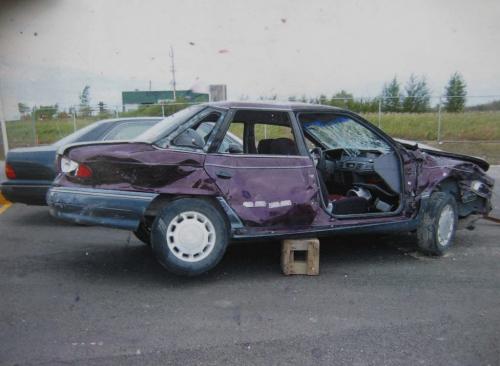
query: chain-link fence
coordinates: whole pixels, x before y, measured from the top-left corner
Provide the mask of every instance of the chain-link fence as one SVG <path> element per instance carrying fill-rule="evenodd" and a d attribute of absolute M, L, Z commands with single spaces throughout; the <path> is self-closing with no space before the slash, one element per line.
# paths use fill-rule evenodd
<path fill-rule="evenodd" d="M 125 108 L 122 106 L 112 106 L 112 107 L 101 105 L 96 106 L 72 107 L 61 109 L 57 106 L 35 107 L 21 114 L 19 120 L 6 121 L 6 131 L 8 144 L 9 148 L 25 147 L 50 144 L 94 122 L 107 119 L 148 116 L 154 116 L 165 117 L 194 103 L 170 103 L 168 104 L 154 104 L 137 106 L 133 108 Z"/>
<path fill-rule="evenodd" d="M 346 97 L 328 99 L 324 98 L 311 99 L 306 102 L 331 105 L 352 110 L 360 114 L 393 137 L 429 143 L 448 150 L 486 157 L 496 163 L 500 163 L 500 102 L 490 102 L 494 100 L 500 100 L 500 96 L 474 97 L 467 97 L 469 104 L 458 112 L 447 111 L 447 100 L 443 97 L 431 97 L 422 104 L 416 97 L 413 101 L 408 98 L 358 98 Z M 6 122 L 7 141 L 10 148 L 50 144 L 89 124 L 102 119 L 147 116 L 167 116 L 194 103 L 167 103 L 135 106 L 78 106 L 62 109 L 55 106 L 43 107 L 35 107 L 21 114 L 20 119 Z"/>

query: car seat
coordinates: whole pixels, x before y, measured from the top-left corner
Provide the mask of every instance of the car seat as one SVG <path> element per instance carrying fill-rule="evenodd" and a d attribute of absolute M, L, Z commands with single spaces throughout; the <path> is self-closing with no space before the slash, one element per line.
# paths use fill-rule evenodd
<path fill-rule="evenodd" d="M 295 143 L 292 139 L 286 138 L 279 138 L 275 139 L 263 139 L 259 141 L 257 150 L 259 154 L 276 155 L 298 155 L 298 151 L 296 147 Z"/>

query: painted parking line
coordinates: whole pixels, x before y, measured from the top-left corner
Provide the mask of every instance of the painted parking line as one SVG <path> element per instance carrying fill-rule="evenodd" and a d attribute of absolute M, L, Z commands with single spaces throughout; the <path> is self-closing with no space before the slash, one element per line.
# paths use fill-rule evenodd
<path fill-rule="evenodd" d="M 12 204 L 11 202 L 6 200 L 4 196 L 0 193 L 0 214 L 4 213 Z"/>

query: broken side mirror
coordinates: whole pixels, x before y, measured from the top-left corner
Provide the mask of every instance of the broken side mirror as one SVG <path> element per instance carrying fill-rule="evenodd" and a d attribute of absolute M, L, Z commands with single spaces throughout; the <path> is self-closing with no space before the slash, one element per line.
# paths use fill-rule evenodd
<path fill-rule="evenodd" d="M 227 151 L 230 153 L 235 154 L 239 154 L 243 153 L 243 150 L 241 146 L 237 144 L 231 143 L 228 148 Z"/>
<path fill-rule="evenodd" d="M 205 143 L 203 139 L 195 130 L 189 128 L 183 132 L 179 135 L 172 141 L 173 145 L 198 149 L 202 149 L 204 147 Z"/>

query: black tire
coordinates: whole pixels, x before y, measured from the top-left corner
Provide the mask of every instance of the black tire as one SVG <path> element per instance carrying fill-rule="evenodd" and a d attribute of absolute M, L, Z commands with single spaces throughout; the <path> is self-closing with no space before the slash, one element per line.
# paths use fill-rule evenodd
<path fill-rule="evenodd" d="M 137 230 L 133 232 L 137 239 L 138 239 L 148 246 L 151 246 L 151 227 L 148 227 L 145 223 L 141 222 Z"/>
<path fill-rule="evenodd" d="M 217 265 L 225 253 L 229 240 L 229 231 L 228 226 L 222 212 L 208 200 L 200 199 L 183 198 L 170 202 L 161 209 L 152 226 L 151 235 L 152 248 L 156 258 L 162 266 L 174 274 L 186 276 L 196 276 L 208 271 Z M 190 250 L 197 253 L 192 254 Z M 199 220 L 208 220 L 208 222 Z"/>
<path fill-rule="evenodd" d="M 428 255 L 441 256 L 448 250 L 453 243 L 456 231 L 458 218 L 458 211 L 456 202 L 454 197 L 448 193 L 444 192 L 434 192 L 431 196 L 422 216 L 421 221 L 417 230 L 417 245 L 421 251 Z M 446 230 L 447 225 L 445 224 L 445 230 L 440 230 L 445 233 L 452 232 L 448 235 L 440 235 L 439 225 L 441 217 L 444 219 L 446 214 L 449 219 L 449 225 L 453 225 L 450 230 Z M 451 209 L 451 213 L 447 210 Z"/>

